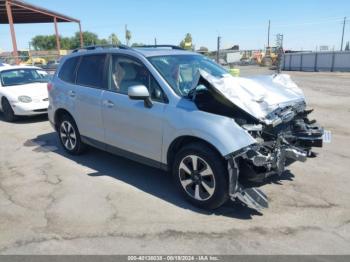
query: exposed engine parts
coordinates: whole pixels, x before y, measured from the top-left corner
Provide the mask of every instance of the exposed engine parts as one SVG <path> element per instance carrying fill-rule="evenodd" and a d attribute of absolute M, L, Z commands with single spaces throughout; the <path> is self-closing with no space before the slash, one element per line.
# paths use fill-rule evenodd
<path fill-rule="evenodd" d="M 231 198 L 236 198 L 251 208 L 258 210 L 268 207 L 267 198 L 258 188 L 245 188 L 241 187 L 239 174 L 244 174 L 244 179 L 249 181 L 260 182 L 272 175 L 276 174 L 280 175 L 285 171 L 285 167 L 296 161 L 305 162 L 308 157 L 313 157 L 315 154 L 311 151 L 312 147 L 322 147 L 322 143 L 323 129 L 316 124 L 316 121 L 309 121 L 307 115 L 313 111 L 309 110 L 294 115 L 294 118 L 286 122 L 282 121 L 278 126 L 267 126 L 252 124 L 246 124 L 242 126 L 256 139 L 257 143 L 248 147 L 242 152 L 242 150 L 237 154 L 233 154 L 229 161 L 230 183 L 232 183 L 230 190 Z"/>
<path fill-rule="evenodd" d="M 250 182 L 260 182 L 274 174 L 281 175 L 289 165 L 296 161 L 304 162 L 309 158 L 317 156 L 312 150 L 313 147 L 322 147 L 324 131 L 314 120 L 309 120 L 308 116 L 314 110 L 307 110 L 305 98 L 301 89 L 286 75 L 264 76 L 248 79 L 228 77 L 216 78 L 208 73 L 201 71 L 195 86 L 188 95 L 196 104 L 200 110 L 210 113 L 229 117 L 239 126 L 246 131 L 256 142 L 246 147 L 241 148 L 227 156 L 230 185 L 230 196 L 232 200 L 238 199 L 249 207 L 259 210 L 268 206 L 266 197 L 258 188 L 244 188 L 241 183 L 243 179 Z M 328 136 L 330 141 L 330 133 Z"/>

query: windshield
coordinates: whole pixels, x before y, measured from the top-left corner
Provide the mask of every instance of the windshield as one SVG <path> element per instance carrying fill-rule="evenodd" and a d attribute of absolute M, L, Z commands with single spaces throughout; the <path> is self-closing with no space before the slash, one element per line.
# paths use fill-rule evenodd
<path fill-rule="evenodd" d="M 48 74 L 44 71 L 36 69 L 12 69 L 10 70 L 2 71 L 0 76 L 1 80 L 2 86 L 11 86 L 20 85 L 39 82 L 48 82 Z"/>
<path fill-rule="evenodd" d="M 189 92 L 194 86 L 198 80 L 198 73 L 199 69 L 203 70 L 212 75 L 219 78 L 228 73 L 224 68 L 212 61 L 208 58 L 204 56 L 198 55 L 172 55 L 168 56 L 164 56 L 150 57 L 149 60 L 157 69 L 160 73 L 174 90 L 178 94 L 182 96 L 187 96 Z"/>

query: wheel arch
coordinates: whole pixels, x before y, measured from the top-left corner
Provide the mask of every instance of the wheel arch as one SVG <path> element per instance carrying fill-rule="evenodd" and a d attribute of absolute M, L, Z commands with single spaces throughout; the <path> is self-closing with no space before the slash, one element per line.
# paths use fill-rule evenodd
<path fill-rule="evenodd" d="M 0 97 L 0 109 L 3 110 L 3 103 L 6 99 L 10 104 L 10 99 L 5 95 L 7 94 L 1 94 Z"/>
<path fill-rule="evenodd" d="M 6 96 L 4 95 L 0 95 L 1 106 L 2 104 L 5 99 L 8 100 Z"/>
<path fill-rule="evenodd" d="M 54 116 L 54 121 L 56 130 L 58 128 L 58 124 L 60 121 L 63 115 L 67 115 L 69 116 L 75 121 L 72 115 L 68 110 L 61 108 L 60 108 L 56 110 Z"/>
<path fill-rule="evenodd" d="M 207 141 L 201 138 L 194 136 L 187 135 L 183 135 L 183 136 L 178 137 L 174 140 L 173 140 L 168 148 L 167 152 L 167 156 L 166 158 L 168 167 L 171 168 L 172 165 L 175 158 L 176 152 L 177 152 L 184 146 L 191 143 L 201 143 L 209 147 L 216 152 L 221 156 L 223 155 L 220 152 L 214 145 Z"/>

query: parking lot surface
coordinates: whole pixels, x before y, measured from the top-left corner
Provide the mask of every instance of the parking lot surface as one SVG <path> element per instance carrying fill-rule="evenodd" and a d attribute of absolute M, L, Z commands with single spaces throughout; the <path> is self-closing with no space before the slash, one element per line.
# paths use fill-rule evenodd
<path fill-rule="evenodd" d="M 194 208 L 185 202 L 174 188 L 171 177 L 167 173 L 115 156 L 93 149 L 83 156 L 73 157 L 66 154 L 58 144 L 58 140 L 46 117 L 25 118 L 13 123 L 5 123 L 0 113 L 0 254 L 349 254 L 350 246 L 350 85 L 350 73 L 320 73 L 288 72 L 304 91 L 310 107 L 316 108 L 312 116 L 327 129 L 332 131 L 332 142 L 317 150 L 319 156 L 304 163 L 295 163 L 283 176 L 270 179 L 260 187 L 268 195 L 270 207 L 260 213 L 230 202 L 215 212 L 207 212 Z M 269 73 L 264 69 L 252 67 L 241 67 L 242 76 L 258 73 Z"/>

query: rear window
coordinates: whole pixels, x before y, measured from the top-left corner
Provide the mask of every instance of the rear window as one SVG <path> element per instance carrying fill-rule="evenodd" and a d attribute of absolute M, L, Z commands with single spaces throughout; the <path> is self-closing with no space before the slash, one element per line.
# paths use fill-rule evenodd
<path fill-rule="evenodd" d="M 61 69 L 58 76 L 60 79 L 66 82 L 73 83 L 75 82 L 75 71 L 77 64 L 79 60 L 79 57 L 74 57 L 67 60 L 66 60 Z"/>
<path fill-rule="evenodd" d="M 92 87 L 97 88 L 102 88 L 103 82 L 103 74 L 105 66 L 105 59 L 106 55 L 102 54 L 104 55 L 91 55 L 83 56 L 77 73 L 77 79 L 76 83 L 80 85 Z"/>

